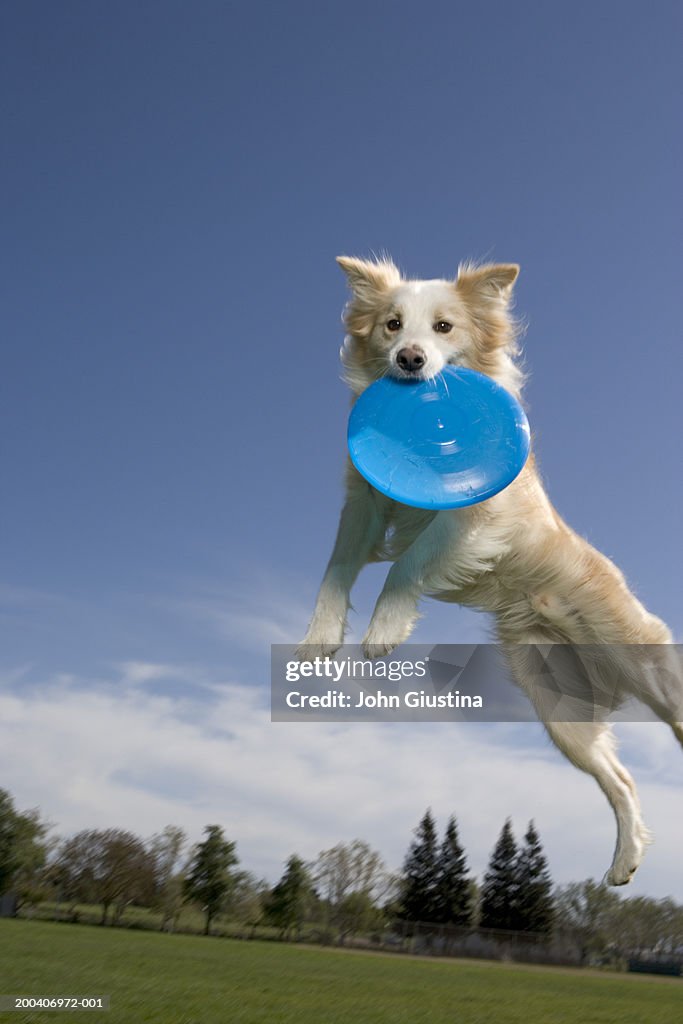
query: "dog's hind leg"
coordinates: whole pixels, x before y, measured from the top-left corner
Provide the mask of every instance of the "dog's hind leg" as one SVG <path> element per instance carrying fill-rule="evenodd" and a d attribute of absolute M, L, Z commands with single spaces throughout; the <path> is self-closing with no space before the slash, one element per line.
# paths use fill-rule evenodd
<path fill-rule="evenodd" d="M 642 858 L 649 834 L 642 820 L 637 791 L 633 780 L 616 755 L 614 736 L 610 725 L 604 721 L 552 721 L 552 704 L 546 703 L 547 697 L 535 683 L 535 677 L 538 671 L 538 646 L 547 643 L 547 635 L 540 629 L 529 634 L 530 644 L 505 643 L 504 647 L 515 679 L 531 700 L 552 741 L 575 766 L 594 777 L 612 807 L 617 822 L 617 841 L 612 863 L 605 879 L 609 885 L 622 885 L 629 882 Z"/>
<path fill-rule="evenodd" d="M 648 642 L 637 647 L 625 646 L 618 649 L 619 656 L 626 665 L 624 674 L 629 692 L 645 704 L 664 722 L 670 726 L 679 742 L 683 746 L 683 647 L 679 644 L 656 642 Z"/>
<path fill-rule="evenodd" d="M 649 840 L 649 834 L 643 823 L 637 793 L 633 779 L 617 757 L 615 750 L 615 739 L 611 728 L 607 723 L 569 722 L 546 722 L 545 726 L 550 737 L 556 745 L 575 766 L 592 775 L 606 796 L 615 814 L 617 825 L 617 841 L 612 864 L 604 880 L 611 885 L 622 885 L 628 883 L 642 860 L 645 845 Z"/>

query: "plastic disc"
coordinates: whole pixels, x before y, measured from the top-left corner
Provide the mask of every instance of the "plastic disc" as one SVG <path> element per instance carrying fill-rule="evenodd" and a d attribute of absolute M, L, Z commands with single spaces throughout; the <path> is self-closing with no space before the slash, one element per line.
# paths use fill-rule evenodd
<path fill-rule="evenodd" d="M 529 454 L 530 432 L 527 418 L 517 399 L 490 377 L 466 368 L 447 366 L 435 379 L 428 381 L 399 380 L 386 377 L 375 382 L 360 395 L 352 410 L 348 427 L 348 446 L 353 465 L 381 493 L 403 504 L 428 509 L 444 509 L 468 506 L 490 498 L 510 484 L 521 471 Z"/>

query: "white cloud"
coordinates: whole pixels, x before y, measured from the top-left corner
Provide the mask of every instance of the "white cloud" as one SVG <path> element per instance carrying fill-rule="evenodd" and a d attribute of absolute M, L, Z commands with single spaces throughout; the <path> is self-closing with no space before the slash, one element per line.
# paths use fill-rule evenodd
<path fill-rule="evenodd" d="M 219 638 L 245 650 L 262 652 L 269 649 L 271 644 L 295 644 L 303 636 L 312 608 L 293 597 L 297 590 L 293 583 L 290 587 L 285 580 L 255 570 L 244 589 L 236 587 L 230 591 L 204 583 L 189 585 L 189 595 L 181 599 L 168 599 L 158 602 L 182 619 Z"/>
<path fill-rule="evenodd" d="M 167 678 L 178 677 L 178 670 L 172 666 L 147 662 L 133 661 L 121 663 L 122 679 L 123 684 L 143 684 L 152 681 Z"/>
<path fill-rule="evenodd" d="M 208 679 L 194 669 L 128 661 L 115 679 L 87 681 L 59 675 L 23 690 L 6 680 L 0 695 L 0 772 L 20 808 L 38 805 L 63 835 L 85 827 L 123 826 L 146 836 L 170 823 L 182 825 L 198 840 L 205 824 L 217 822 L 236 840 L 243 866 L 273 879 L 279 876 L 285 858 L 294 851 L 309 859 L 336 842 L 360 836 L 381 851 L 388 863 L 399 868 L 417 822 L 430 805 L 442 825 L 455 812 L 473 871 L 481 875 L 505 817 L 511 815 L 519 837 L 530 818 L 535 818 L 557 881 L 601 876 L 608 866 L 614 842 L 613 816 L 594 781 L 571 767 L 542 737 L 540 725 L 374 724 L 271 723 L 264 688 Z M 620 726 L 624 757 L 638 779 L 646 818 L 658 838 L 629 892 L 683 897 L 680 863 L 683 821 L 673 809 L 680 803 L 680 749 L 663 725 Z"/>

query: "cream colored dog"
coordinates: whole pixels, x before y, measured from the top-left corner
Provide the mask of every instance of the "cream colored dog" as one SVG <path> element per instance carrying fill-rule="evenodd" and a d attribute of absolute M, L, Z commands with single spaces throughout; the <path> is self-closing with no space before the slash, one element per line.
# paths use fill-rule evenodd
<path fill-rule="evenodd" d="M 664 645 L 672 642 L 668 628 L 634 597 L 617 567 L 564 524 L 544 492 L 531 455 L 519 477 L 498 495 L 468 508 L 435 512 L 411 508 L 383 497 L 348 462 L 347 493 L 334 549 L 322 583 L 308 632 L 298 652 L 302 660 L 333 654 L 343 642 L 351 588 L 362 566 L 373 560 L 393 561 L 362 644 L 367 657 L 383 656 L 409 637 L 418 615 L 418 600 L 426 595 L 492 612 L 515 678 L 542 715 L 529 658 L 530 644 Z M 461 266 L 456 280 L 406 281 L 390 260 L 367 261 L 341 256 L 338 261 L 347 276 L 353 294 L 344 316 L 348 332 L 342 352 L 346 379 L 356 396 L 381 375 L 421 379 L 435 377 L 447 363 L 468 367 L 488 375 L 519 397 L 523 376 L 515 360 L 518 353 L 516 326 L 508 307 L 519 268 L 512 264 Z M 647 837 L 633 780 L 616 756 L 612 728 L 605 722 L 544 722 L 551 739 L 576 766 L 594 776 L 615 812 L 618 828 L 617 845 L 607 881 L 614 885 L 627 884 L 640 862 Z M 647 703 L 683 743 L 681 691 L 668 674 L 652 671 L 652 650 L 664 656 L 673 648 L 647 648 L 648 663 L 636 679 L 622 678 L 622 689 Z M 614 659 L 613 672 L 624 672 Z"/>

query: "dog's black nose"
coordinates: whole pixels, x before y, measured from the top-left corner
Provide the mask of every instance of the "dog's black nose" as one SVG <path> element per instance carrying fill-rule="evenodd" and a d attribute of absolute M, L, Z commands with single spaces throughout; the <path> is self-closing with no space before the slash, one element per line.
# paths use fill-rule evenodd
<path fill-rule="evenodd" d="M 403 370 L 407 372 L 414 372 L 422 368 L 426 361 L 426 356 L 422 349 L 416 346 L 404 347 L 397 353 L 396 358 L 397 365 Z"/>

